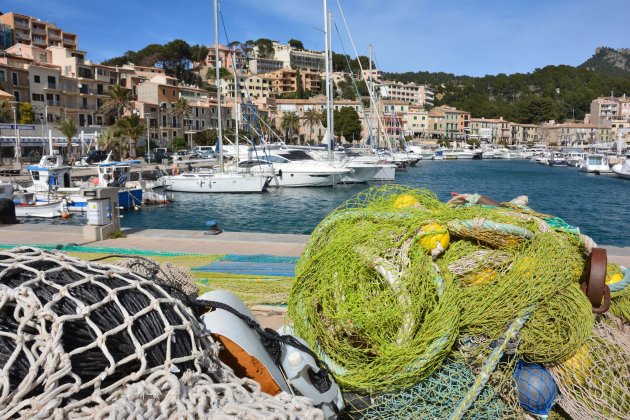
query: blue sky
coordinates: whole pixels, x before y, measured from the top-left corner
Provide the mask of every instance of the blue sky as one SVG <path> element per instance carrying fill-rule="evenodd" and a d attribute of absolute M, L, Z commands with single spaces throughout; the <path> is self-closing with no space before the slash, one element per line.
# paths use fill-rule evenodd
<path fill-rule="evenodd" d="M 630 47 L 630 0 L 482 0 L 340 0 L 359 53 L 367 56 L 367 45 L 372 42 L 377 62 L 383 70 L 397 72 L 427 70 L 473 75 L 525 72 L 550 64 L 578 65 L 590 57 L 597 46 Z M 0 11 L 29 14 L 55 23 L 65 30 L 79 34 L 79 48 L 88 52 L 88 58 L 98 61 L 119 55 L 128 50 L 137 50 L 151 43 L 164 43 L 179 37 L 192 44 L 213 42 L 212 0 L 111 0 L 107 2 L 92 0 L 2 0 Z M 285 42 L 292 38 L 302 40 L 306 48 L 323 50 L 323 16 L 321 0 L 224 0 L 222 10 L 229 39 L 243 41 L 263 37 Z M 328 0 L 347 52 L 351 49 L 337 6 L 337 0 Z M 336 52 L 342 52 L 338 36 L 334 28 L 333 46 Z"/>

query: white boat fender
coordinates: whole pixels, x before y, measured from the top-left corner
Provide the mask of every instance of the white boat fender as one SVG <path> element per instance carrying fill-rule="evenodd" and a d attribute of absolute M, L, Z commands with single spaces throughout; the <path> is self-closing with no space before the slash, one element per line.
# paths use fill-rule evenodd
<path fill-rule="evenodd" d="M 283 390 L 290 393 L 297 393 L 313 400 L 314 404 L 324 411 L 326 419 L 337 418 L 344 405 L 343 398 L 338 386 L 330 374 L 327 367 L 308 346 L 304 340 L 281 332 L 292 331 L 289 326 L 278 331 L 268 328 L 264 329 L 256 322 L 252 313 L 238 297 L 228 291 L 211 291 L 197 298 L 196 305 L 212 309 L 202 316 L 202 321 L 209 332 L 225 345 L 227 337 L 233 356 L 241 349 L 264 366 L 277 385 Z M 249 377 L 260 382 L 260 378 Z M 259 365 L 255 373 L 260 373 Z M 233 351 L 235 344 L 237 351 Z M 249 362 L 245 359 L 245 365 Z"/>
<path fill-rule="evenodd" d="M 224 348 L 219 354 L 219 358 L 234 370 L 235 374 L 240 377 L 247 377 L 254 380 L 260 384 L 262 391 L 274 396 L 282 391 L 291 393 L 291 389 L 284 378 L 279 366 L 272 357 L 266 347 L 260 332 L 266 334 L 255 320 L 252 313 L 238 297 L 228 291 L 213 291 L 204 294 L 197 299 L 195 304 L 210 310 L 201 316 L 201 320 L 204 324 L 206 329 Z"/>
<path fill-rule="evenodd" d="M 293 336 L 293 329 L 289 326 L 284 326 L 277 330 L 282 337 L 291 336 L 309 350 L 307 351 L 286 343 L 282 348 L 281 364 L 289 384 L 300 394 L 311 399 L 316 407 L 320 408 L 324 413 L 324 419 L 333 419 L 338 417 L 340 413 L 345 407 L 343 396 L 336 382 L 331 378 L 326 369 L 322 367 L 322 362 L 318 360 L 303 339 Z"/>

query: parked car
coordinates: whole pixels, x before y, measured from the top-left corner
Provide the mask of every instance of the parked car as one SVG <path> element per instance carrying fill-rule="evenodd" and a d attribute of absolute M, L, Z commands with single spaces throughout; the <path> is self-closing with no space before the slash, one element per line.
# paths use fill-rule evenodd
<path fill-rule="evenodd" d="M 151 163 L 168 163 L 172 161 L 173 160 L 171 156 L 167 153 L 163 151 L 152 151 L 145 155 L 145 158 L 146 162 Z"/>
<path fill-rule="evenodd" d="M 191 155 L 189 151 L 187 150 L 178 150 L 180 151 L 176 151 L 173 155 L 173 160 L 189 160 Z"/>
<path fill-rule="evenodd" d="M 99 163 L 107 159 L 109 153 L 108 151 L 100 150 L 91 150 L 84 159 L 87 164 L 90 164 Z"/>

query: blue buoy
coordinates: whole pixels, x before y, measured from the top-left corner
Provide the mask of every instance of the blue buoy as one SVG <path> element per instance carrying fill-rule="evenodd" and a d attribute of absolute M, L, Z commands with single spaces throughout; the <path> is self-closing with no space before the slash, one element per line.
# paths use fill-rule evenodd
<path fill-rule="evenodd" d="M 519 402 L 525 411 L 546 418 L 554 404 L 558 393 L 556 384 L 551 375 L 543 366 L 522 361 L 517 362 L 513 376 L 517 386 Z"/>
<path fill-rule="evenodd" d="M 217 220 L 211 219 L 213 220 L 207 220 L 205 223 L 209 230 L 204 234 L 208 235 L 217 235 L 221 233 L 222 233 L 222 229 L 219 228 Z"/>

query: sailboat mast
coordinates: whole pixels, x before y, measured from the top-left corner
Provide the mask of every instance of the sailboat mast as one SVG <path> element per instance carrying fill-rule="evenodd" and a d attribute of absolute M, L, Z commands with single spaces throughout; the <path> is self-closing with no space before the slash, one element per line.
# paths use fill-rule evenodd
<path fill-rule="evenodd" d="M 330 26 L 329 15 L 327 7 L 327 1 L 323 0 L 324 14 L 324 23 L 325 49 L 326 83 L 326 103 L 327 117 L 328 139 L 328 157 L 331 161 L 333 157 L 333 141 L 334 131 L 333 122 L 331 77 L 330 34 Z"/>
<path fill-rule="evenodd" d="M 239 89 L 239 82 L 237 74 L 236 57 L 236 50 L 233 51 L 232 59 L 234 75 L 234 80 L 235 86 L 234 93 L 235 91 L 234 98 L 235 126 L 235 134 L 236 156 L 236 167 L 238 168 L 240 156 L 239 143 L 239 125 L 240 119 L 238 98 L 240 98 Z"/>
<path fill-rule="evenodd" d="M 217 144 L 219 152 L 219 163 L 221 172 L 224 172 L 224 167 L 222 143 L 222 120 L 221 97 L 221 90 L 219 48 L 219 38 L 218 9 L 219 7 L 218 0 L 214 0 L 214 14 L 215 36 L 215 77 L 217 92 L 217 117 L 218 123 L 217 130 L 218 128 Z"/>

